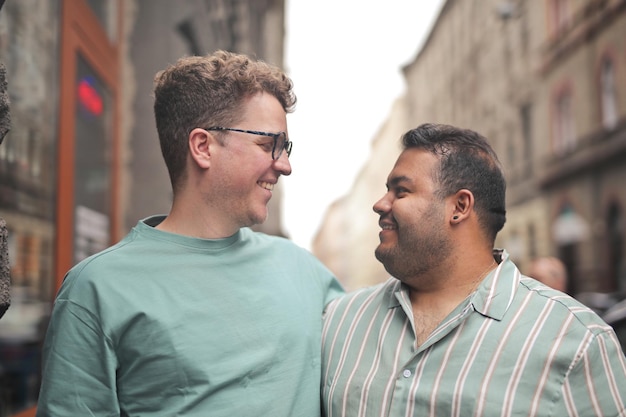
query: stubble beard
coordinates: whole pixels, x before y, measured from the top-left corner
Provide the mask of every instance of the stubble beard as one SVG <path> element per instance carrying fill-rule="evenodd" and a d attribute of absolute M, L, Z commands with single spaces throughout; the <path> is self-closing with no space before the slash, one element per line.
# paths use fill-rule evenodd
<path fill-rule="evenodd" d="M 406 227 L 397 229 L 397 241 L 395 245 L 388 247 L 383 246 L 382 241 L 375 251 L 375 256 L 383 265 L 386 271 L 394 277 L 403 281 L 423 275 L 434 268 L 446 257 L 450 255 L 452 245 L 449 238 L 438 226 L 442 224 L 436 217 L 437 212 L 420 222 L 426 226 L 418 231 L 416 225 L 407 230 Z"/>
<path fill-rule="evenodd" d="M 252 204 L 250 204 L 246 201 L 242 201 L 238 196 L 239 200 L 235 200 L 235 203 L 227 209 L 235 216 L 234 219 L 239 228 L 246 227 L 251 227 L 262 224 L 268 219 L 269 210 L 266 204 L 262 209 L 260 205 L 257 207 Z"/>

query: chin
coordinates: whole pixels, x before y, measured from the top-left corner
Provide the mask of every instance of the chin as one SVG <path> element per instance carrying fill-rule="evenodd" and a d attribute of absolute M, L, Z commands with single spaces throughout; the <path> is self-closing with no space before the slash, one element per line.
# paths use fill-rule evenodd
<path fill-rule="evenodd" d="M 375 250 L 375 256 L 377 260 L 384 264 L 384 260 L 386 259 L 387 251 L 386 251 L 380 247 L 382 246 L 380 244 Z"/>
<path fill-rule="evenodd" d="M 399 255 L 398 251 L 396 247 L 392 245 L 383 245 L 381 242 L 375 250 L 375 258 L 385 266 L 388 264 L 392 264 Z"/>
<path fill-rule="evenodd" d="M 267 212 L 263 214 L 252 215 L 250 218 L 250 226 L 258 225 L 263 224 L 267 220 L 268 216 Z"/>

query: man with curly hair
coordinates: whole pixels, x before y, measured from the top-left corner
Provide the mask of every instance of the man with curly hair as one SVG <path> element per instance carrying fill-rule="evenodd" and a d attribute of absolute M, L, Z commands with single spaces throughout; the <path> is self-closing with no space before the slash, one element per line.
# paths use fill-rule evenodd
<path fill-rule="evenodd" d="M 313 255 L 286 239 L 254 232 L 248 227 L 265 221 L 267 206 L 279 177 L 292 173 L 289 158 L 292 148 L 285 115 L 293 110 L 296 100 L 290 79 L 278 68 L 240 54 L 218 51 L 208 56 L 184 57 L 155 76 L 154 111 L 162 153 L 169 172 L 173 194 L 172 210 L 165 216 L 152 216 L 140 221 L 120 243 L 79 263 L 68 272 L 56 299 L 44 347 L 43 379 L 37 416 L 319 416 L 321 317 L 325 304 L 343 291 L 333 275 Z"/>

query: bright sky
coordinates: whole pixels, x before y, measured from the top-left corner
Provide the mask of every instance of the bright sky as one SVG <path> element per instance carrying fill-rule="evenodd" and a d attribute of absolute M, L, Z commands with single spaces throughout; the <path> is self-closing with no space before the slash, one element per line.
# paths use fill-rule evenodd
<path fill-rule="evenodd" d="M 371 141 L 389 115 L 393 101 L 404 93 L 404 81 L 399 68 L 413 60 L 426 38 L 444 0 L 318 0 L 286 0 L 286 12 L 287 16 L 286 67 L 293 81 L 298 99 L 295 112 L 288 115 L 289 135 L 294 142 L 291 162 L 293 171 L 291 176 L 280 179 L 284 186 L 283 226 L 295 243 L 309 249 L 330 204 L 349 192 L 357 174 L 369 156 Z M 385 179 L 381 177 L 381 191 Z"/>

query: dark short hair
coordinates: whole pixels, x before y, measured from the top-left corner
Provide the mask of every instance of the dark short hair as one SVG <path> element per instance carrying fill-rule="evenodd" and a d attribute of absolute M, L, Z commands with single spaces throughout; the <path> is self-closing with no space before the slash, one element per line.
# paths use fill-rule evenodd
<path fill-rule="evenodd" d="M 506 183 L 500 162 L 496 154 L 485 137 L 474 131 L 443 124 L 427 123 L 405 133 L 402 138 L 403 149 L 417 148 L 426 150 L 439 157 L 440 161 L 437 172 L 433 173 L 435 182 L 438 186 L 437 195 L 442 198 L 452 195 L 462 189 L 467 189 L 473 193 L 475 200 L 475 209 L 481 225 L 490 239 L 494 241 L 497 234 L 503 227 L 506 221 L 505 199 L 506 189 Z"/>
<path fill-rule="evenodd" d="M 186 160 L 188 151 L 187 140 L 189 134 L 194 128 L 219 125 L 228 126 L 241 120 L 242 109 L 247 99 L 261 92 L 270 94 L 276 98 L 288 114 L 294 110 L 296 99 L 293 89 L 293 83 L 279 67 L 240 54 L 219 50 L 210 55 L 183 57 L 174 64 L 156 74 L 154 81 L 154 111 L 161 150 L 168 169 L 174 193 L 184 178 Z"/>

